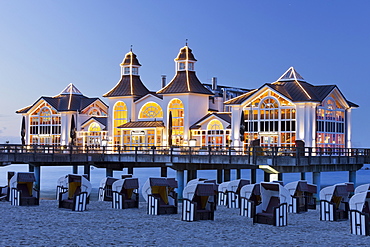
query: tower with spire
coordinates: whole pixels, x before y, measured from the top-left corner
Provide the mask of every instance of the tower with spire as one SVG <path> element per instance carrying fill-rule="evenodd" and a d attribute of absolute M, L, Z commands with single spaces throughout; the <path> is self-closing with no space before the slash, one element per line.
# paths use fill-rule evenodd
<path fill-rule="evenodd" d="M 181 48 L 176 58 L 174 59 L 176 67 L 176 74 L 169 84 L 168 84 L 156 93 L 163 96 L 163 108 L 168 109 L 173 101 L 176 100 L 182 103 L 183 109 L 183 136 L 181 140 L 176 142 L 179 144 L 186 144 L 190 138 L 189 129 L 191 125 L 207 114 L 209 107 L 209 96 L 214 94 L 210 91 L 201 83 L 196 75 L 195 64 L 197 61 L 191 50 L 187 44 Z M 167 126 L 169 122 L 169 110 L 167 110 L 164 114 L 165 125 Z"/>
<path fill-rule="evenodd" d="M 113 140 L 112 140 L 114 144 L 120 144 L 120 131 L 118 127 L 123 124 L 131 120 L 136 120 L 135 107 L 134 102 L 144 96 L 150 94 L 150 92 L 143 83 L 140 78 L 139 71 L 141 65 L 138 60 L 136 54 L 134 54 L 131 47 L 129 52 L 125 56 L 125 57 L 120 65 L 121 69 L 121 77 L 117 84 L 108 92 L 102 96 L 108 98 L 109 104 L 109 115 L 108 124 L 109 136 L 113 136 Z M 122 116 L 120 117 L 116 117 L 119 111 Z"/>

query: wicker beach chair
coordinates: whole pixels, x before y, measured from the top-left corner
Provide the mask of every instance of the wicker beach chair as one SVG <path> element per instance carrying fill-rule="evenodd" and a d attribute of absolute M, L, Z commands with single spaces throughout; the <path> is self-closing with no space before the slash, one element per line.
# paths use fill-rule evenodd
<path fill-rule="evenodd" d="M 218 197 L 217 195 L 218 201 L 218 205 L 221 206 L 227 206 L 228 202 L 228 197 L 227 199 L 228 193 L 227 189 L 230 181 L 226 181 L 228 182 L 224 182 L 220 184 L 219 183 L 218 190 Z"/>
<path fill-rule="evenodd" d="M 178 187 L 177 181 L 173 178 L 166 178 L 160 177 L 162 178 L 149 178 L 146 182 L 142 188 L 142 194 L 144 198 L 147 202 L 148 209 L 147 213 L 151 215 L 170 214 L 178 214 L 178 199 L 177 194 L 174 189 Z"/>
<path fill-rule="evenodd" d="M 348 205 L 350 193 L 354 192 L 354 183 L 340 183 L 335 185 L 324 188 L 320 191 L 320 220 L 325 221 L 332 221 L 347 220 L 349 211 L 349 203 Z"/>
<path fill-rule="evenodd" d="M 370 203 L 370 190 L 366 191 L 357 193 L 350 198 L 349 203 L 349 207 L 350 209 L 349 214 L 350 218 L 351 232 L 352 234 L 361 235 L 370 235 L 370 207 L 369 209 Z"/>
<path fill-rule="evenodd" d="M 284 188 L 281 184 L 272 182 L 268 183 L 262 182 L 260 186 L 262 201 L 260 205 L 256 207 L 255 211 L 256 213 L 253 218 L 253 223 L 269 224 L 276 226 L 286 226 L 287 224 L 288 211 L 287 207 L 287 203 L 289 199 L 290 195 L 288 190 Z"/>
<path fill-rule="evenodd" d="M 201 182 L 197 183 L 188 184 L 184 189 L 183 194 L 182 220 L 185 221 L 210 220 L 214 220 L 215 203 L 214 198 L 217 192 L 215 189 L 214 184 L 210 183 Z"/>
<path fill-rule="evenodd" d="M 138 191 L 139 187 L 139 180 L 136 178 L 126 178 L 124 179 L 120 179 L 116 181 L 112 184 L 112 207 L 116 209 L 137 208 L 139 207 L 139 195 Z"/>
<path fill-rule="evenodd" d="M 100 185 L 98 191 L 98 201 L 112 201 L 113 199 L 112 184 L 118 180 L 120 180 L 119 179 L 111 177 L 106 177 L 101 180 Z"/>
<path fill-rule="evenodd" d="M 300 181 L 296 181 L 286 184 L 284 187 L 289 191 L 291 196 L 289 201 L 288 204 L 288 208 L 290 213 L 296 213 L 307 212 L 309 208 L 314 207 L 311 205 L 316 205 L 316 200 L 313 196 L 314 193 L 316 193 L 316 185 L 306 183 L 308 182 L 304 180 L 298 180 Z"/>
<path fill-rule="evenodd" d="M 36 180 L 34 173 L 30 172 L 17 172 L 10 178 L 10 197 L 11 205 L 18 206 L 32 206 L 39 205 L 39 191 L 34 187 Z"/>
<path fill-rule="evenodd" d="M 229 182 L 227 185 L 227 201 L 228 199 L 227 206 L 229 208 L 239 208 L 240 204 L 240 189 L 245 185 L 246 185 L 250 184 L 250 180 L 242 179 L 237 179 L 239 180 L 234 180 Z"/>
<path fill-rule="evenodd" d="M 260 190 L 260 184 L 247 184 L 249 185 L 244 185 L 240 190 L 240 214 L 241 216 L 245 216 L 249 218 L 253 218 L 255 214 L 255 208 L 262 203 L 261 195 Z"/>
<path fill-rule="evenodd" d="M 59 194 L 59 208 L 63 208 L 72 209 L 72 211 L 85 211 L 88 200 L 91 190 L 91 183 L 87 179 L 87 178 L 82 175 L 73 174 L 69 174 L 65 176 L 66 181 L 65 182 L 67 186 L 67 190 Z"/>

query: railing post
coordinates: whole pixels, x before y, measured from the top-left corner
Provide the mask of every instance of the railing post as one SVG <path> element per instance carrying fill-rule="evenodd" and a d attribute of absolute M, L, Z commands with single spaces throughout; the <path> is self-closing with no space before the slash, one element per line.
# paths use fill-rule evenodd
<path fill-rule="evenodd" d="M 138 147 L 139 146 L 135 146 L 135 163 L 137 163 Z"/>
<path fill-rule="evenodd" d="M 211 147 L 209 144 L 208 148 L 209 162 L 210 164 L 211 162 Z"/>
<path fill-rule="evenodd" d="M 192 163 L 192 153 L 190 145 L 188 148 L 189 148 L 189 152 L 188 150 L 189 154 L 189 163 Z"/>

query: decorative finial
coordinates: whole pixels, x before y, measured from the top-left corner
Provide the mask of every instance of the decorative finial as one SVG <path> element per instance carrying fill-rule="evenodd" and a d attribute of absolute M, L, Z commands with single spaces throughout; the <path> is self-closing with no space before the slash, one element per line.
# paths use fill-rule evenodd
<path fill-rule="evenodd" d="M 186 39 L 186 46 L 188 46 L 188 39 Z"/>
<path fill-rule="evenodd" d="M 133 45 L 130 46 L 130 50 L 132 53 L 132 49 Z"/>

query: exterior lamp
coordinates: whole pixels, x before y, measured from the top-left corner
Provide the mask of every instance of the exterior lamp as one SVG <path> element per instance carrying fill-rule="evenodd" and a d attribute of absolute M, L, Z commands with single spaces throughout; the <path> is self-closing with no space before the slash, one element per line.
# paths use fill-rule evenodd
<path fill-rule="evenodd" d="M 189 146 L 194 147 L 196 146 L 197 142 L 197 140 L 195 139 L 190 139 L 189 142 Z"/>

